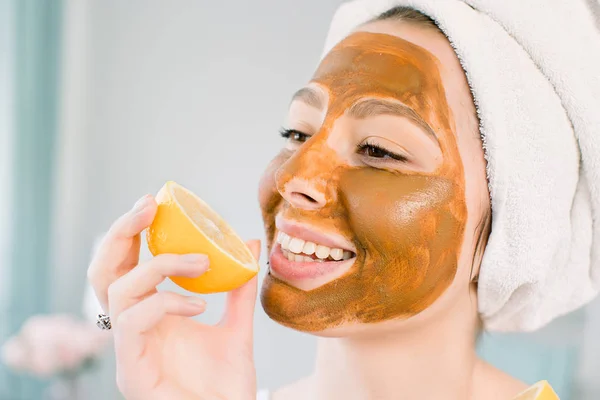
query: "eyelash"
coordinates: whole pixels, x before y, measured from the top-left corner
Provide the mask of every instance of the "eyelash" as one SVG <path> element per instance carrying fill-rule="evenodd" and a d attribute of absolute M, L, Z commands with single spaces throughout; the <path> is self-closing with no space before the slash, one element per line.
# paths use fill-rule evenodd
<path fill-rule="evenodd" d="M 357 145 L 357 152 L 370 158 L 381 159 L 389 158 L 401 162 L 408 162 L 408 158 L 406 156 L 392 152 L 372 142 L 367 141 Z M 283 138 L 302 143 L 309 139 L 311 136 L 295 129 L 289 129 L 281 128 L 279 132 Z M 379 157 L 369 156 L 369 152 L 373 151 L 379 152 L 383 157 Z"/>
<path fill-rule="evenodd" d="M 299 142 L 303 143 L 304 142 L 311 136 L 300 131 L 293 129 L 289 129 L 281 128 L 279 132 L 282 138 L 289 139 Z M 300 139 L 295 136 L 299 136 L 303 138 L 303 140 Z"/>
<path fill-rule="evenodd" d="M 378 145 L 367 140 L 367 141 L 357 145 L 357 152 L 371 158 L 380 159 L 390 158 L 396 161 L 403 162 L 408 162 L 408 158 L 406 156 L 392 152 Z M 377 157 L 369 155 L 370 151 L 375 151 L 380 152 L 383 157 Z"/>

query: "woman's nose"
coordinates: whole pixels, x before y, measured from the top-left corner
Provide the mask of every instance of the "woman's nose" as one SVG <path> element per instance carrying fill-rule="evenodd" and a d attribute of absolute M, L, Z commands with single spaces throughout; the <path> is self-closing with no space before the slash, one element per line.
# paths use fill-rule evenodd
<path fill-rule="evenodd" d="M 307 210 L 317 210 L 323 208 L 330 202 L 335 201 L 336 195 L 335 185 L 331 179 L 335 181 L 334 172 L 340 165 L 340 160 L 337 154 L 327 143 L 327 135 L 321 134 L 312 137 L 310 141 L 301 146 L 296 152 L 281 165 L 275 176 L 276 187 L 280 194 L 292 207 Z"/>
<path fill-rule="evenodd" d="M 301 148 L 284 163 L 275 174 L 276 187 L 282 197 L 293 207 L 306 210 L 317 210 L 325 206 L 329 200 L 332 200 L 334 189 L 328 184 L 336 165 L 336 157 L 328 148 L 316 140 L 312 145 Z"/>
<path fill-rule="evenodd" d="M 297 177 L 292 177 L 289 179 L 277 179 L 277 188 L 283 198 L 292 206 L 296 208 L 308 210 L 314 210 L 322 208 L 326 203 L 326 197 L 324 192 L 317 187 L 317 183 L 310 180 Z"/>

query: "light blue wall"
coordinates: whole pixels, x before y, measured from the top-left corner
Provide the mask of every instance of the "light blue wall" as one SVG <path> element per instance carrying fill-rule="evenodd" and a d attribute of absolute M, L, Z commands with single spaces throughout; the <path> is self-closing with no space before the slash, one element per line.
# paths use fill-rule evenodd
<path fill-rule="evenodd" d="M 11 175 L 12 165 L 12 134 L 13 115 L 12 111 L 13 103 L 13 87 L 12 83 L 13 61 L 13 39 L 12 0 L 0 0 L 0 188 L 10 187 L 12 183 Z M 0 317 L 6 316 L 8 312 L 8 290 L 10 278 L 10 269 L 8 263 L 10 245 L 9 226 L 8 222 L 10 214 L 9 210 L 12 197 L 7 190 L 0 190 Z M 0 398 L 4 398 L 7 391 L 6 380 L 7 376 L 0 363 Z M 7 324 L 0 322 L 0 344 L 8 336 L 9 332 Z"/>
<path fill-rule="evenodd" d="M 4 266 L 9 271 L 2 320 L 5 326 L 3 339 L 19 330 L 26 319 L 32 315 L 48 311 L 49 289 L 48 281 L 50 216 L 53 181 L 54 147 L 57 128 L 59 60 L 62 0 L 13 0 L 8 4 L 4 4 L 3 9 L 12 20 L 12 42 L 10 53 L 5 57 L 12 65 L 12 91 L 8 95 L 15 106 L 8 110 L 14 120 L 10 131 L 12 160 L 11 175 L 12 184 L 4 191 L 10 195 L 12 204 L 9 217 L 1 223 L 11 242 Z M 0 397 L 12 400 L 38 400 L 42 398 L 43 382 L 11 373 L 4 368 L 0 378 Z"/>
<path fill-rule="evenodd" d="M 484 333 L 481 337 L 478 347 L 479 354 L 486 360 L 495 366 L 528 384 L 532 384 L 542 380 L 547 380 L 552 386 L 562 400 L 592 400 L 590 399 L 579 399 L 574 396 L 576 379 L 579 365 L 579 354 L 581 350 L 582 334 L 585 328 L 585 313 L 581 310 L 557 320 L 538 332 L 530 333 L 507 334 L 497 333 Z"/>

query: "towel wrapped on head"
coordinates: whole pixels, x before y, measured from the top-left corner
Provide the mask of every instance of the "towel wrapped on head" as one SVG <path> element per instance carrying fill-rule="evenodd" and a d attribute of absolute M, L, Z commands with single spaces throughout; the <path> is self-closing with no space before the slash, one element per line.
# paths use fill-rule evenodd
<path fill-rule="evenodd" d="M 600 290 L 600 20 L 597 0 L 384 0 L 356 0 L 342 5 L 334 17 L 326 43 L 325 53 L 357 27 L 396 6 L 409 6 L 431 17 L 450 40 L 465 71 L 477 109 L 486 158 L 492 211 L 492 230 L 481 265 L 478 288 L 479 311 L 487 330 L 520 331 L 534 330 L 590 301 Z"/>

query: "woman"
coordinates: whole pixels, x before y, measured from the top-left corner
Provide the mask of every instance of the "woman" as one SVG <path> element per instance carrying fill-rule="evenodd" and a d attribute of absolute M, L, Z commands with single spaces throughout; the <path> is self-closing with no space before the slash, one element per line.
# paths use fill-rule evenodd
<path fill-rule="evenodd" d="M 388 2 L 357 2 L 350 7 L 388 11 L 363 24 L 352 22 L 353 32 L 345 32 L 321 62 L 311 81 L 293 96 L 287 124 L 282 130 L 285 146 L 269 166 L 260 183 L 260 202 L 265 225 L 270 267 L 262 287 L 261 302 L 270 318 L 291 328 L 321 336 L 314 374 L 271 394 L 271 399 L 511 399 L 526 386 L 477 358 L 474 343 L 482 326 L 506 329 L 538 326 L 574 305 L 569 303 L 560 310 L 525 318 L 530 298 L 534 310 L 546 310 L 537 303 L 539 290 L 535 280 L 522 285 L 521 270 L 513 275 L 521 292 L 499 278 L 503 270 L 482 265 L 484 248 L 491 259 L 498 247 L 486 247 L 491 230 L 501 238 L 504 227 L 491 224 L 492 216 L 502 222 L 502 204 L 496 208 L 498 185 L 488 147 L 488 182 L 481 134 L 491 146 L 495 145 L 486 128 L 487 116 L 476 108 L 471 93 L 477 82 L 468 82 L 456 52 L 433 20 L 421 12 L 402 6 L 391 8 Z M 169 275 L 197 277 L 210 267 L 205 255 L 162 255 L 138 266 L 139 233 L 151 224 L 157 205 L 151 196 L 145 196 L 113 225 L 89 268 L 89 277 L 97 295 L 114 324 L 118 386 L 127 399 L 252 399 L 257 392 L 252 350 L 252 323 L 257 287 L 256 279 L 228 294 L 227 310 L 220 324 L 208 327 L 190 319 L 206 308 L 203 300 L 167 292 L 157 293 L 155 287 Z M 248 244 L 258 259 L 259 243 L 253 240 Z M 348 7 L 337 18 L 354 19 Z M 497 295 L 489 296 L 491 282 L 497 283 Z M 568 120 L 562 113 L 551 123 L 560 124 Z M 525 239 L 506 239 L 514 248 Z M 503 289 L 523 296 L 503 296 Z M 587 295 L 572 301 L 583 303 L 592 296 Z M 514 144 L 514 157 L 519 157 L 519 144 Z M 424 0 L 421 9 L 434 7 Z M 576 190 L 563 182 L 564 191 Z"/>

